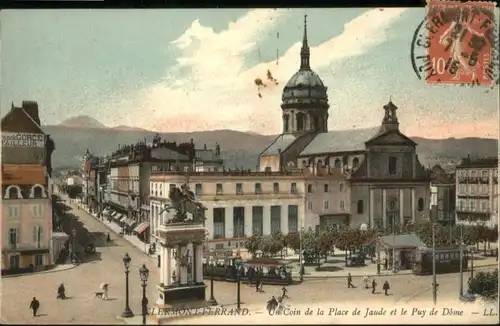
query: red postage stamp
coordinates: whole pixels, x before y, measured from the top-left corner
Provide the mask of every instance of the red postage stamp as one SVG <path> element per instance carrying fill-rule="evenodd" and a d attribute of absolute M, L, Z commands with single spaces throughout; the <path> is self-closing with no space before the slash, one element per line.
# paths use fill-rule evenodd
<path fill-rule="evenodd" d="M 495 2 L 469 2 L 434 0 L 428 0 L 426 16 L 428 35 L 427 41 L 429 45 L 427 49 L 430 66 L 427 72 L 426 82 L 433 84 L 448 84 L 491 85 L 495 79 L 493 71 L 498 68 L 493 61 L 493 51 L 496 44 L 496 37 Z"/>

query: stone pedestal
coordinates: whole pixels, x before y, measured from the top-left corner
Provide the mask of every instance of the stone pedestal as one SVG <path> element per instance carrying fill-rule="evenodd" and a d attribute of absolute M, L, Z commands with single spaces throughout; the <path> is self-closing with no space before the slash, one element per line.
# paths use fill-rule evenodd
<path fill-rule="evenodd" d="M 158 295 L 156 303 L 159 307 L 166 308 L 185 307 L 183 308 L 199 307 L 205 303 L 205 292 L 206 286 L 203 281 L 203 243 L 205 239 L 206 228 L 201 224 L 183 222 L 163 225 L 156 229 L 157 235 L 161 239 L 160 266 L 160 284 L 157 285 L 157 291 Z"/>

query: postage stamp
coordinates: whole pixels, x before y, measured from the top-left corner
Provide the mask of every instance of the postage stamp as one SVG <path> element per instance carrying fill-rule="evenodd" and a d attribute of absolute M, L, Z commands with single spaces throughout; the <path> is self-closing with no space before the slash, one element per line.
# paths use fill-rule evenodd
<path fill-rule="evenodd" d="M 414 69 L 428 84 L 481 85 L 490 86 L 495 83 L 498 57 L 497 31 L 494 2 L 469 2 L 434 0 L 428 1 L 425 19 L 417 29 L 412 44 L 412 53 L 418 52 L 418 47 L 425 49 L 421 55 L 412 58 L 423 60 L 423 65 L 417 69 L 414 61 Z"/>

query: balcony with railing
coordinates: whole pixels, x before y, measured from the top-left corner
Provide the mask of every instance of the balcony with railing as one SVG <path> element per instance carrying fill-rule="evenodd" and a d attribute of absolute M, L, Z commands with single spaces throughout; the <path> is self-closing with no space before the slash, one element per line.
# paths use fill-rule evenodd
<path fill-rule="evenodd" d="M 462 208 L 458 208 L 456 213 L 458 221 L 489 221 L 491 216 L 491 212 L 489 211 L 472 211 L 469 209 Z"/>

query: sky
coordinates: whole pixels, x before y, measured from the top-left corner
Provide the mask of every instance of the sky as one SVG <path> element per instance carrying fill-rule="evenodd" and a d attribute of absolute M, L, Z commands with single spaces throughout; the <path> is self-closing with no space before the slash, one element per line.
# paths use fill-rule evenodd
<path fill-rule="evenodd" d="M 76 115 L 87 115 L 110 127 L 122 125 L 166 132 L 174 132 L 228 129 L 266 134 L 278 134 L 282 131 L 281 93 L 286 82 L 299 68 L 304 15 L 308 14 L 308 37 L 311 48 L 311 66 L 328 88 L 329 104 L 329 130 L 338 130 L 378 126 L 383 118 L 383 107 L 390 99 L 397 105 L 400 128 L 407 135 L 431 138 L 470 137 L 499 138 L 498 91 L 485 92 L 485 87 L 462 87 L 446 85 L 429 85 L 417 78 L 411 66 L 410 49 L 413 33 L 425 15 L 424 8 L 388 8 L 300 9 L 219 9 L 125 10 L 5 10 L 0 12 L 2 97 L 1 110 L 2 116 L 9 110 L 12 102 L 19 106 L 23 99 L 39 102 L 42 124 L 53 125 Z M 268 69 L 278 81 L 278 85 L 270 84 L 261 90 L 261 98 L 254 82 L 256 78 L 266 79 Z"/>

